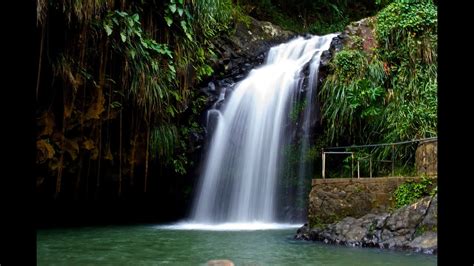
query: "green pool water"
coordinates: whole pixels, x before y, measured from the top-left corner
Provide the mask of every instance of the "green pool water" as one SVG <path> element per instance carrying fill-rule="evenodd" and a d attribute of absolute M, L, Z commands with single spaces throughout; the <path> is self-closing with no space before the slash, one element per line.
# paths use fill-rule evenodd
<path fill-rule="evenodd" d="M 37 231 L 37 265 L 44 265 L 206 265 L 207 261 L 214 259 L 230 259 L 237 265 L 414 265 L 437 265 L 437 256 L 409 252 L 337 246 L 315 242 L 297 241 L 292 239 L 296 228 L 288 229 L 245 231 L 214 231 L 192 230 L 176 230 L 154 225 L 136 225 L 132 226 L 113 226 L 55 229 L 43 229 Z"/>

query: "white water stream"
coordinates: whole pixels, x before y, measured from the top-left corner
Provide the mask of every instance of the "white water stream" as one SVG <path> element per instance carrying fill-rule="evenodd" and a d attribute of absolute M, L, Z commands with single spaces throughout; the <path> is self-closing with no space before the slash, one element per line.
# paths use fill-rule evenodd
<path fill-rule="evenodd" d="M 226 99 L 221 110 L 213 109 L 209 111 L 217 120 L 205 161 L 204 170 L 200 180 L 191 218 L 192 224 L 201 225 L 230 224 L 253 228 L 257 225 L 264 227 L 275 223 L 278 195 L 277 182 L 282 164 L 282 148 L 289 138 L 286 128 L 289 123 L 289 115 L 299 94 L 303 90 L 304 70 L 309 65 L 308 87 L 305 95 L 307 103 L 303 115 L 303 137 L 307 139 L 310 126 L 312 102 L 322 52 L 329 49 L 331 41 L 336 34 L 321 36 L 313 36 L 309 38 L 298 37 L 286 43 L 271 48 L 263 65 L 251 71 L 247 77 L 237 84 L 230 97 Z M 308 149 L 308 140 L 302 140 L 301 155 Z M 306 175 L 305 171 L 301 168 L 298 175 Z"/>

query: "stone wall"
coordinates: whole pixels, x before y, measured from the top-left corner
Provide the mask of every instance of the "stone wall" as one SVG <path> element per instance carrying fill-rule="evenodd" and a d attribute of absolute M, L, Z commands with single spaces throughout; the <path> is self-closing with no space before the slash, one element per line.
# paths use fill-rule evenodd
<path fill-rule="evenodd" d="M 417 181 L 421 181 L 421 177 L 387 177 L 383 178 L 324 179 L 312 179 L 312 188 L 309 197 L 308 219 L 311 227 L 316 225 L 334 223 L 348 216 L 358 218 L 370 213 L 380 213 L 387 212 L 394 208 L 395 204 L 395 199 L 392 194 L 400 184 L 410 180 Z M 435 186 L 437 182 L 437 177 L 432 177 L 432 182 Z"/>

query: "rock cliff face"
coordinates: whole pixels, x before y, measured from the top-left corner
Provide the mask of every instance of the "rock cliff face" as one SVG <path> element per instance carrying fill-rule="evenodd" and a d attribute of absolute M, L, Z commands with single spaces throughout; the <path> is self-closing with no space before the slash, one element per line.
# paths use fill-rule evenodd
<path fill-rule="evenodd" d="M 306 224 L 297 231 L 295 238 L 298 239 L 311 240 L 350 246 L 373 247 L 392 249 L 407 249 L 430 254 L 437 254 L 437 194 L 435 195 L 426 197 L 410 205 L 401 208 L 391 213 L 367 214 L 360 218 L 347 217 L 336 223 L 331 224 L 311 229 Z"/>
<path fill-rule="evenodd" d="M 226 78 L 231 78 L 235 81 L 243 79 L 248 72 L 256 66 L 262 64 L 269 49 L 273 46 L 287 41 L 296 36 L 293 32 L 283 30 L 279 27 L 268 22 L 263 22 L 250 18 L 250 23 L 246 24 L 239 22 L 235 25 L 235 29 L 232 34 L 214 40 L 213 43 L 217 52 L 217 59 L 214 60 L 214 68 L 216 75 L 213 77 L 219 79 Z"/>
<path fill-rule="evenodd" d="M 369 57 L 373 55 L 375 49 L 378 45 L 375 35 L 375 17 L 369 17 L 353 22 L 347 26 L 341 36 L 343 40 L 343 45 L 351 49 L 363 50 Z"/>

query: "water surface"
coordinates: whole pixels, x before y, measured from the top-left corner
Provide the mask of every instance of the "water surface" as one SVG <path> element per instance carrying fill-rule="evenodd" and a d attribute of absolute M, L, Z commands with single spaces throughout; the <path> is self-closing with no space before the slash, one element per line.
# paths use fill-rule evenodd
<path fill-rule="evenodd" d="M 214 259 L 230 259 L 237 265 L 413 265 L 420 266 L 437 264 L 437 256 L 408 252 L 393 251 L 365 248 L 357 248 L 328 245 L 317 242 L 296 241 L 292 239 L 296 229 L 290 229 L 231 231 L 219 231 L 170 229 L 170 226 L 144 225 L 133 226 L 113 226 L 58 229 L 43 229 L 37 231 L 37 265 L 196 265 L 206 265 L 207 261 Z"/>

